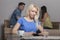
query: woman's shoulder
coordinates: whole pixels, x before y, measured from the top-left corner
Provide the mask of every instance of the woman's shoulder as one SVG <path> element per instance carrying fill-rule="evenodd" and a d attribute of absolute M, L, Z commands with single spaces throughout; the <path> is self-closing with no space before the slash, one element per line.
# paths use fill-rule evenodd
<path fill-rule="evenodd" d="M 46 15 L 48 15 L 47 11 L 45 14 Z"/>
<path fill-rule="evenodd" d="M 20 17 L 17 22 L 21 24 L 23 22 L 24 18 L 25 17 Z"/>
<path fill-rule="evenodd" d="M 24 18 L 25 17 L 20 17 L 19 20 L 23 20 Z"/>

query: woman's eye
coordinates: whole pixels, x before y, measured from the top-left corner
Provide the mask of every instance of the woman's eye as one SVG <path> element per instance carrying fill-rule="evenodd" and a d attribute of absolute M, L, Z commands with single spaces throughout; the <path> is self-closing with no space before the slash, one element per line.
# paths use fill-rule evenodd
<path fill-rule="evenodd" d="M 37 11 L 31 11 L 33 12 L 37 14 Z"/>
<path fill-rule="evenodd" d="M 35 12 L 36 14 L 38 13 L 36 12 Z"/>
<path fill-rule="evenodd" d="M 32 12 L 34 12 L 33 10 Z"/>
<path fill-rule="evenodd" d="M 36 13 L 38 12 L 35 11 L 31 11 Z"/>

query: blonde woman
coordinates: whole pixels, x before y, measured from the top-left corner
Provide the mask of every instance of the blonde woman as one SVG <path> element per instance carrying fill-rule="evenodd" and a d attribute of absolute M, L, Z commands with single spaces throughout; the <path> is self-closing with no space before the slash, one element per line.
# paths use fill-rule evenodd
<path fill-rule="evenodd" d="M 38 34 L 40 35 L 44 35 L 48 33 L 47 32 L 43 30 L 43 26 L 42 28 L 39 22 L 38 24 L 39 11 L 39 9 L 36 5 L 32 4 L 28 6 L 30 7 L 27 8 L 27 15 L 25 17 L 21 17 L 17 22 L 13 29 L 13 33 L 17 33 L 18 30 L 24 30 L 24 32 L 30 35 L 34 34 L 34 32 L 35 34 L 38 29 L 42 32 Z"/>

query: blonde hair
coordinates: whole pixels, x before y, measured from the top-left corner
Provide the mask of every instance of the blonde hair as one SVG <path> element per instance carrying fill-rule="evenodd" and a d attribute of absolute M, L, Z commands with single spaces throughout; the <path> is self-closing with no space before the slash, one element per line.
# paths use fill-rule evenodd
<path fill-rule="evenodd" d="M 30 4 L 27 9 L 26 16 L 29 15 L 29 10 L 33 9 L 31 8 L 36 8 L 37 10 L 37 14 L 34 19 L 34 20 L 38 20 L 39 15 L 39 11 L 40 11 L 38 6 L 33 4 Z"/>

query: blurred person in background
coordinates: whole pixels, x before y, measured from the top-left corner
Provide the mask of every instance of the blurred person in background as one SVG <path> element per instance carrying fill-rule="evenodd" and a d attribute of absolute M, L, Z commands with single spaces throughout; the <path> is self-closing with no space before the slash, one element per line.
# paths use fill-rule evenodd
<path fill-rule="evenodd" d="M 41 17 L 42 24 L 45 30 L 46 29 L 52 29 L 53 28 L 52 23 L 50 19 L 50 17 L 47 11 L 47 7 L 46 6 L 42 6 L 41 9 L 40 16 L 41 14 L 40 18 Z"/>
<path fill-rule="evenodd" d="M 10 27 L 15 25 L 17 21 L 21 16 L 21 12 L 24 10 L 25 4 L 26 3 L 20 2 L 18 5 L 18 6 L 13 12 L 10 19 Z"/>

